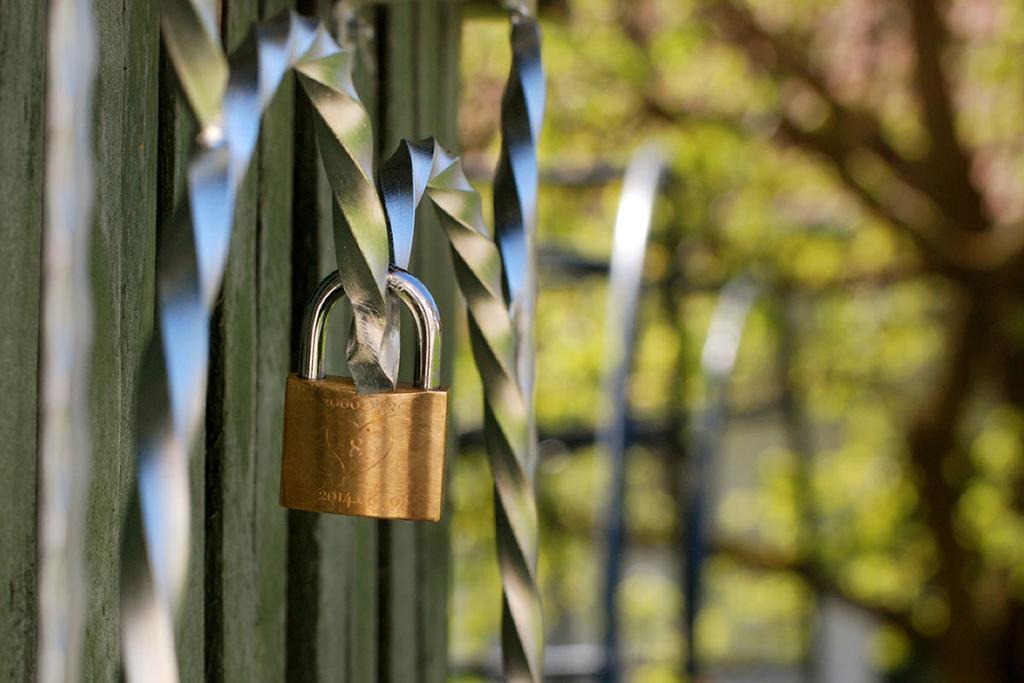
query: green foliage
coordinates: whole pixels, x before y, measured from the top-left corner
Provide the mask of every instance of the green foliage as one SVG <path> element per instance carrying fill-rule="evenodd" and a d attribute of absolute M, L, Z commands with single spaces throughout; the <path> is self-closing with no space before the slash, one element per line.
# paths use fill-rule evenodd
<path fill-rule="evenodd" d="M 662 197 L 647 260 L 635 363 L 628 389 L 634 417 L 662 423 L 706 409 L 707 385 L 699 370 L 702 345 L 721 283 L 738 274 L 752 274 L 767 287 L 744 332 L 729 399 L 734 415 L 718 458 L 714 535 L 770 551 L 774 568 L 759 568 L 722 556 L 710 560 L 696 642 L 710 667 L 757 663 L 797 665 L 812 645 L 811 619 L 816 585 L 792 569 L 807 568 L 828 579 L 828 591 L 879 615 L 904 615 L 902 627 L 880 618 L 872 656 L 879 667 L 895 671 L 922 653 L 915 643 L 942 633 L 952 617 L 935 580 L 937 551 L 907 447 L 908 427 L 933 389 L 959 293 L 929 270 L 908 234 L 865 202 L 821 155 L 778 138 L 781 116 L 815 131 L 828 112 L 820 96 L 792 79 L 770 76 L 721 35 L 698 0 L 650 0 L 636 3 L 635 17 L 615 0 L 575 0 L 570 19 L 545 26 L 545 59 L 550 81 L 547 121 L 541 147 L 542 168 L 566 172 L 622 167 L 642 140 L 655 137 L 670 155 L 674 177 Z M 827 0 L 751 1 L 759 19 L 794 49 L 805 51 L 846 105 L 877 114 L 885 141 L 909 159 L 921 159 L 930 143 L 911 86 L 913 59 L 895 36 L 907 26 L 901 9 L 879 25 L 873 4 Z M 689 433 L 629 452 L 627 516 L 631 544 L 619 598 L 631 681 L 679 680 L 685 652 L 679 584 L 679 473 Z M 1024 216 L 1024 166 L 1018 162 L 1024 122 L 1024 10 L 1018 2 L 953 3 L 953 70 L 962 107 L 956 121 L 968 143 L 979 150 L 977 170 L 993 215 L 1006 221 Z M 976 399 L 959 434 L 965 447 L 945 464 L 961 495 L 956 503 L 958 541 L 968 550 L 980 602 L 997 612 L 1005 587 L 1024 600 L 1024 518 L 1021 513 L 1024 417 L 992 391 Z M 604 453 L 547 443 L 538 476 L 542 529 L 542 569 L 550 643 L 600 642 L 601 555 L 609 473 Z M 537 419 L 542 433 L 595 429 L 600 414 L 606 286 L 599 276 L 570 279 L 544 267 L 538 311 Z M 472 659 L 498 643 L 498 616 L 488 474 L 482 454 L 465 453 L 455 471 L 453 651 L 456 661 Z M 481 21 L 464 27 L 462 128 L 469 155 L 496 156 L 498 97 L 508 64 L 502 23 Z M 602 260 L 608 259 L 619 183 L 542 187 L 539 243 Z M 462 430 L 479 425 L 479 390 L 471 364 L 463 357 L 457 371 L 457 410 Z M 849 166 L 873 187 L 895 188 L 876 156 L 859 152 Z M 781 402 L 789 391 L 812 453 L 794 445 Z M 862 64 L 866 26 L 881 26 L 873 54 L 888 67 L 874 72 Z M 786 324 L 794 337 L 787 353 L 779 339 Z M 1024 328 L 1017 319 L 1004 321 L 1009 334 Z"/>

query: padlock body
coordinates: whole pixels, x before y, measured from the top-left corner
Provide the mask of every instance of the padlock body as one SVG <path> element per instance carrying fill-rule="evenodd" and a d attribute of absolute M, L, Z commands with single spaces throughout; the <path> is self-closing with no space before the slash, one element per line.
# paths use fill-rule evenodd
<path fill-rule="evenodd" d="M 392 392 L 358 395 L 350 378 L 334 377 L 313 381 L 291 374 L 287 379 L 280 502 L 284 507 L 319 512 L 396 519 L 439 521 L 443 504 L 448 396 L 446 390 L 426 390 L 402 384 Z"/>

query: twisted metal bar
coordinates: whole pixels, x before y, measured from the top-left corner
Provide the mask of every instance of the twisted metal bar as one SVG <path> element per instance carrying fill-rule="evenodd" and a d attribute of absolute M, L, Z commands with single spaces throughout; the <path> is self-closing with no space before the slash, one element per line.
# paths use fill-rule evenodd
<path fill-rule="evenodd" d="M 89 269 L 89 247 L 93 199 L 92 118 L 79 113 L 91 110 L 97 58 L 95 17 L 91 0 L 59 0 L 50 4 L 47 93 L 46 200 L 43 285 L 42 384 L 39 457 L 39 583 L 38 680 L 44 683 L 80 681 L 86 605 L 86 525 L 92 454 L 89 424 L 88 382 L 92 339 L 92 305 Z"/>
<path fill-rule="evenodd" d="M 539 591 L 536 578 L 537 550 L 537 515 L 531 474 L 535 440 L 530 427 L 530 402 L 527 388 L 532 388 L 532 371 L 525 385 L 518 359 L 533 345 L 518 336 L 521 329 L 531 329 L 525 312 L 517 319 L 513 311 L 530 311 L 522 303 L 531 288 L 521 272 L 509 275 L 502 266 L 502 255 L 484 224 L 479 196 L 466 179 L 460 162 L 432 139 L 402 142 L 393 156 L 382 165 L 379 176 L 381 194 L 388 217 L 393 257 L 400 268 L 408 264 L 414 232 L 416 207 L 425 195 L 431 200 L 452 247 L 457 281 L 467 303 L 473 352 L 484 385 L 486 442 L 496 489 L 496 528 L 503 588 L 503 661 L 506 678 L 516 681 L 539 681 L 542 675 L 543 625 Z M 523 206 L 535 206 L 535 186 L 532 201 L 512 208 L 504 206 L 508 241 L 515 246 L 506 263 L 524 269 L 529 258 L 525 243 L 526 225 L 512 226 L 513 217 L 535 212 Z M 506 201 L 515 201 L 527 191 L 508 195 L 516 190 L 508 185 L 518 178 L 510 169 L 512 162 L 504 158 Z M 515 281 L 519 297 L 507 303 L 502 282 Z M 521 166 L 531 162 L 520 159 Z"/>
<path fill-rule="evenodd" d="M 176 71 L 180 84 L 203 132 L 219 129 L 222 103 L 228 80 L 228 62 L 220 44 L 218 23 L 219 3 L 214 0 L 163 0 L 160 5 L 161 30 L 166 48 Z"/>
<path fill-rule="evenodd" d="M 335 248 L 343 285 L 349 294 L 355 316 L 347 351 L 349 368 L 360 391 L 377 391 L 393 388 L 396 377 L 383 372 L 389 364 L 381 360 L 388 300 L 385 295 L 387 271 L 387 245 L 384 235 L 385 217 L 377 199 L 372 178 L 373 158 L 372 128 L 365 111 L 348 123 L 338 114 L 346 109 L 344 100 L 360 101 L 351 80 L 352 52 L 341 49 L 330 39 L 336 51 L 318 63 L 307 62 L 297 69 L 305 91 L 315 105 L 317 142 L 341 212 L 335 222 Z M 229 65 L 220 46 L 217 23 L 218 3 L 214 0 L 162 0 L 160 8 L 163 38 L 184 91 L 202 127 L 201 140 L 212 146 L 226 125 L 250 125 L 244 121 L 225 122 L 222 100 L 238 90 L 228 91 Z M 260 55 L 257 92 L 273 94 L 284 73 L 292 66 L 279 61 L 287 56 L 269 48 Z M 270 46 L 286 37 L 268 35 L 261 43 Z M 264 32 L 273 32 L 270 21 L 261 25 Z M 254 93 L 242 95 L 251 104 Z M 238 54 L 253 51 L 243 45 Z M 255 54 L 243 59 L 256 59 Z"/>
<path fill-rule="evenodd" d="M 480 198 L 468 182 L 458 161 L 440 151 L 435 152 L 434 174 L 426 190 L 450 242 L 457 280 L 467 305 L 472 351 L 483 385 L 486 444 L 495 488 L 496 535 L 503 594 L 502 652 L 505 678 L 511 681 L 540 681 L 542 677 L 544 634 L 540 594 L 537 579 L 538 527 L 536 503 L 530 475 L 531 439 L 528 400 L 519 381 L 515 324 L 503 296 L 501 256 L 483 221 Z"/>
<path fill-rule="evenodd" d="M 534 322 L 536 295 L 536 239 L 538 184 L 537 148 L 545 109 L 546 84 L 541 55 L 541 38 L 539 26 L 526 3 L 519 0 L 511 6 L 511 34 L 512 60 L 501 109 L 501 153 L 494 180 L 493 203 L 496 236 L 503 267 L 503 284 L 515 341 L 516 378 L 526 414 L 527 436 L 520 463 L 526 476 L 525 489 L 514 494 L 530 499 L 526 504 L 499 490 L 497 474 L 494 479 L 500 505 L 496 507 L 496 530 L 502 571 L 503 593 L 502 647 L 504 669 L 509 680 L 542 680 L 544 629 L 537 575 L 538 546 L 534 479 L 537 463 L 537 435 L 534 406 L 535 354 Z M 489 450 L 503 455 L 503 448 L 512 446 L 496 417 L 496 402 L 486 414 Z M 478 361 L 483 377 L 485 366 Z M 491 383 L 500 383 L 497 374 Z M 523 528 L 529 518 L 530 529 Z"/>
<path fill-rule="evenodd" d="M 531 432 L 535 434 L 532 405 L 535 370 L 533 325 L 536 294 L 535 234 L 537 221 L 538 173 L 537 149 L 545 108 L 546 84 L 541 57 L 541 35 L 536 19 L 527 13 L 523 3 L 518 2 L 513 6 L 511 36 L 512 60 L 501 108 L 501 152 L 494 179 L 493 202 L 496 237 L 502 258 L 506 299 L 516 329 L 519 383 L 529 404 Z M 528 466 L 532 478 L 537 456 L 531 451 Z"/>
<path fill-rule="evenodd" d="M 390 258 L 392 265 L 405 270 L 410 263 L 415 227 L 416 209 L 422 199 L 428 181 L 432 173 L 437 146 L 432 138 L 418 141 L 402 140 L 393 155 L 381 165 L 378 175 L 378 188 L 387 219 Z M 385 373 L 392 377 L 397 377 L 401 351 L 399 309 L 389 302 L 385 339 L 381 358 Z"/>
<path fill-rule="evenodd" d="M 217 42 L 214 3 L 195 0 L 163 0 L 161 7 L 163 33 L 185 92 L 204 127 L 188 169 L 187 191 L 161 234 L 157 254 L 157 333 L 145 345 L 138 397 L 136 438 L 138 486 L 130 503 L 122 541 L 122 646 L 126 678 L 132 681 L 177 681 L 172 619 L 183 590 L 189 546 L 188 454 L 202 417 L 206 393 L 210 315 L 222 281 L 230 239 L 235 198 L 256 149 L 261 116 L 288 70 L 294 69 L 316 112 L 318 143 L 344 221 L 335 225 L 339 256 L 344 257 L 342 275 L 347 291 L 362 314 L 360 341 L 375 362 L 383 337 L 384 315 L 383 295 L 387 274 L 387 246 L 384 219 L 371 179 L 372 135 L 369 119 L 351 84 L 350 57 L 317 22 L 291 13 L 257 25 L 245 44 L 226 63 Z"/>

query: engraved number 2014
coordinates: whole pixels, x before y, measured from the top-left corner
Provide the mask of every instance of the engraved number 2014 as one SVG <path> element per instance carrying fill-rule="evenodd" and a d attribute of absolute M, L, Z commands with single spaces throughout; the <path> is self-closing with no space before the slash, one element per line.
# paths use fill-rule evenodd
<path fill-rule="evenodd" d="M 322 488 L 316 490 L 315 496 L 318 501 L 323 502 L 345 505 L 347 508 L 353 505 L 368 506 L 376 506 L 380 504 L 380 496 L 378 493 L 366 494 L 353 494 L 348 491 L 333 491 Z M 418 496 L 409 496 L 391 495 L 387 501 L 390 506 L 397 506 L 404 500 L 418 498 Z"/>
<path fill-rule="evenodd" d="M 368 495 L 358 494 L 354 495 L 350 492 L 344 491 L 332 491 L 321 488 L 316 491 L 316 497 L 318 501 L 331 503 L 342 504 L 348 507 L 354 505 L 376 505 L 378 502 L 378 494 L 372 494 Z"/>

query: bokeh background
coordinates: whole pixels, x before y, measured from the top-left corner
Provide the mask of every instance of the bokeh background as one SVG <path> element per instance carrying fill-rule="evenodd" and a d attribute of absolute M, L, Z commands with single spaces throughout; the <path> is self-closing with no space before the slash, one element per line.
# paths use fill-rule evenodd
<path fill-rule="evenodd" d="M 623 170 L 635 149 L 651 140 L 669 160 L 647 246 L 637 339 L 626 395 L 629 411 L 622 579 L 616 601 L 623 676 L 633 681 L 1024 681 L 1024 267 L 1024 135 L 1024 4 L 1014 0 L 572 0 L 542 4 L 550 99 L 542 144 L 537 406 L 542 456 L 538 474 L 542 532 L 541 574 L 548 622 L 550 675 L 590 681 L 602 667 L 610 459 L 596 442 L 605 408 L 607 266 Z M 482 445 L 479 385 L 467 350 L 457 370 L 455 408 L 463 448 L 453 483 L 451 657 L 458 680 L 483 680 L 495 671 L 500 594 L 493 553 L 491 493 Z M 497 155 L 499 102 L 508 67 L 505 22 L 481 17 L 464 24 L 460 134 L 464 157 L 482 192 Z M 736 366 L 723 387 L 711 386 L 700 362 L 712 312 L 737 281 L 757 294 L 742 326 Z M 685 546 L 689 494 L 702 490 L 708 535 L 700 558 Z M 699 559 L 703 579 L 692 630 L 686 616 L 684 562 Z M 710 469 L 698 470 L 693 453 L 710 443 Z M 708 439 L 707 420 L 724 416 L 719 438 Z"/>

